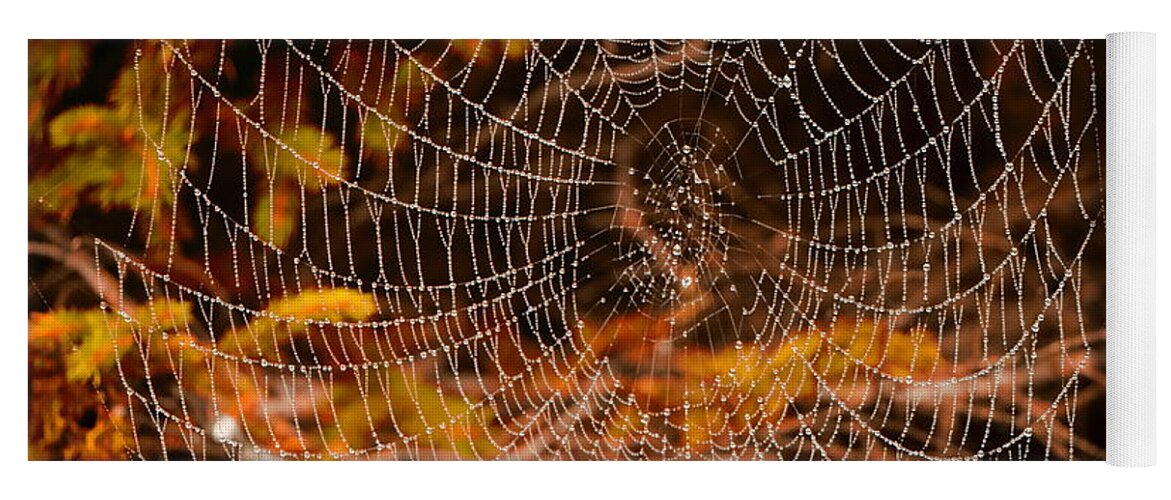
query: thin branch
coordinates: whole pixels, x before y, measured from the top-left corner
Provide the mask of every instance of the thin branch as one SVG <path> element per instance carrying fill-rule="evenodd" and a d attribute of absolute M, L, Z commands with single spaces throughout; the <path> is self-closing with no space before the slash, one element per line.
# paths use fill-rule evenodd
<path fill-rule="evenodd" d="M 95 264 L 92 254 L 82 251 L 79 244 L 70 250 L 50 243 L 37 241 L 28 241 L 28 254 L 37 256 L 50 258 L 61 262 L 63 266 L 75 272 L 83 278 L 89 286 L 105 300 L 113 309 L 121 309 L 121 295 L 115 292 L 119 289 L 118 281 Z"/>

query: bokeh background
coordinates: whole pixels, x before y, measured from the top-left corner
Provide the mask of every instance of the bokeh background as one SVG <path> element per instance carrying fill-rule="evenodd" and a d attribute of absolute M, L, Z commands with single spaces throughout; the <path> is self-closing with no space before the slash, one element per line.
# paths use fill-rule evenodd
<path fill-rule="evenodd" d="M 1103 459 L 1104 453 L 1104 45 L 1103 41 L 919 40 L 881 41 L 112 41 L 34 40 L 29 42 L 29 459 L 136 459 Z"/>

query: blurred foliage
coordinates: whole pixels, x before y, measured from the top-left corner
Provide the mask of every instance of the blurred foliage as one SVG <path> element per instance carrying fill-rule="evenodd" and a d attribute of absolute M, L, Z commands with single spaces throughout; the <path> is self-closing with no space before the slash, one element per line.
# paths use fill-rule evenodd
<path fill-rule="evenodd" d="M 113 207 L 140 209 L 160 203 L 162 209 L 169 211 L 174 203 L 172 169 L 165 164 L 166 158 L 181 158 L 189 133 L 184 128 L 187 118 L 176 117 L 167 131 L 165 146 L 156 149 L 143 142 L 136 130 L 135 118 L 126 110 L 93 105 L 86 105 L 70 109 L 55 117 L 49 125 L 50 145 L 63 152 L 59 165 L 29 182 L 30 209 L 66 218 L 81 204 L 93 204 L 107 210 Z M 157 136 L 163 129 L 162 124 L 153 124 L 151 129 Z"/>
<path fill-rule="evenodd" d="M 30 157 L 48 160 L 29 173 L 29 199 L 30 219 L 68 220 L 80 206 L 93 206 L 105 212 L 118 207 L 152 214 L 145 228 L 151 243 L 161 243 L 168 233 L 174 214 L 177 167 L 195 168 L 186 147 L 195 139 L 189 127 L 191 116 L 168 102 L 183 97 L 171 91 L 170 67 L 175 63 L 156 47 L 143 55 L 137 64 L 128 64 L 118 72 L 104 102 L 84 103 L 65 109 L 46 119 L 45 110 L 55 106 L 60 93 L 81 82 L 80 76 L 87 65 L 84 55 L 88 52 L 82 42 L 45 42 L 46 46 L 33 48 L 37 42 L 30 42 L 30 67 L 45 67 L 55 48 L 70 56 L 57 56 L 59 65 L 39 75 L 30 75 Z M 33 94 L 34 78 L 37 91 L 57 93 Z"/>
<path fill-rule="evenodd" d="M 678 444 L 686 444 L 693 453 L 703 454 L 728 445 L 729 431 L 742 434 L 748 428 L 784 428 L 801 425 L 793 410 L 814 402 L 822 391 L 831 390 L 839 400 L 858 408 L 878 395 L 879 378 L 906 380 L 927 377 L 944 370 L 939 345 L 935 335 L 923 329 L 891 330 L 870 322 L 838 321 L 829 331 L 795 331 L 775 345 L 740 342 L 715 351 L 693 350 L 673 357 L 673 375 L 643 375 L 623 384 L 638 403 L 652 412 L 684 407 L 689 411 L 666 414 L 654 420 L 640 421 L 631 415 L 614 420 L 606 435 L 614 440 L 636 439 L 635 430 L 656 426 L 683 430 Z M 624 363 L 651 363 L 656 344 L 667 337 L 672 330 L 667 320 L 650 320 L 640 314 L 623 317 L 602 329 L 587 329 L 582 338 L 596 355 L 605 355 Z"/>
<path fill-rule="evenodd" d="M 137 384 L 137 377 L 175 376 L 188 397 L 211 401 L 218 413 L 236 418 L 250 438 L 270 449 L 319 456 L 376 445 L 368 430 L 371 423 L 399 435 L 420 435 L 419 443 L 434 445 L 471 458 L 494 449 L 484 426 L 495 418 L 489 409 L 473 410 L 465 399 L 447 396 L 412 370 L 389 369 L 385 383 L 389 404 L 369 404 L 368 395 L 353 379 L 340 379 L 314 387 L 316 403 L 299 409 L 307 414 L 271 415 L 265 403 L 266 388 L 255 386 L 242 359 L 289 359 L 302 346 L 323 343 L 321 332 L 329 322 L 362 320 L 378 312 L 373 296 L 355 290 L 338 288 L 307 291 L 272 299 L 258 316 L 210 338 L 192 332 L 199 329 L 188 302 L 151 300 L 114 309 L 65 303 L 57 308 L 42 294 L 47 310 L 30 307 L 29 326 L 30 400 L 29 458 L 110 459 L 127 457 L 126 437 L 137 432 L 129 418 L 140 402 L 126 401 L 121 386 Z M 216 286 L 188 256 L 174 249 L 199 234 L 190 221 L 193 207 L 177 197 L 184 187 L 179 172 L 193 173 L 201 166 L 194 148 L 214 131 L 192 125 L 210 122 L 191 115 L 193 98 L 246 109 L 265 104 L 208 92 L 187 76 L 188 66 L 206 68 L 225 86 L 254 84 L 255 71 L 241 73 L 232 57 L 216 60 L 218 54 L 232 47 L 211 42 L 145 42 L 29 41 L 29 235 L 53 237 L 90 214 L 131 215 L 131 244 L 140 245 L 146 262 L 165 262 L 177 279 L 204 280 L 204 286 Z M 220 141 L 220 147 L 238 153 L 251 168 L 257 193 L 243 219 L 253 233 L 283 248 L 300 229 L 300 206 L 330 186 L 349 181 L 351 164 L 338 136 L 297 116 L 275 130 L 272 140 Z M 409 143 L 402 128 L 365 116 L 355 136 L 368 163 L 385 165 Z M 521 57 L 528 42 L 469 41 L 457 44 L 458 57 Z M 403 106 L 421 100 L 430 81 L 414 64 L 403 63 L 395 80 L 411 87 Z M 323 434 L 311 440 L 295 428 L 295 418 L 319 418 Z M 207 271 L 231 270 L 230 255 L 213 255 Z M 349 348 L 379 348 L 368 335 Z M 408 122 L 398 106 L 387 111 L 398 124 Z M 87 222 L 82 231 L 104 232 L 108 227 Z M 447 426 L 456 415 L 463 425 Z M 208 114 L 217 106 L 202 106 Z M 180 439 L 168 433 L 163 440 Z"/>
<path fill-rule="evenodd" d="M 85 42 L 69 40 L 30 40 L 29 45 L 29 76 L 28 89 L 29 101 L 28 128 L 30 141 L 40 141 L 43 137 L 44 121 L 50 107 L 58 101 L 64 91 L 80 83 L 88 66 L 89 48 Z"/>
<path fill-rule="evenodd" d="M 377 297 L 362 290 L 321 286 L 282 295 L 232 297 L 257 304 L 256 310 L 240 311 L 226 324 L 200 324 L 188 300 L 130 297 L 115 310 L 84 301 L 57 301 L 41 295 L 45 310 L 29 302 L 29 459 L 116 459 L 130 457 L 130 437 L 141 432 L 139 379 L 172 379 L 182 400 L 180 419 L 210 426 L 198 409 L 233 420 L 240 427 L 234 439 L 273 453 L 330 459 L 352 450 L 374 448 L 411 435 L 412 445 L 447 450 L 462 458 L 491 458 L 517 433 L 492 406 L 444 388 L 444 380 L 412 364 L 363 367 L 347 365 L 346 359 L 384 359 L 421 353 L 415 330 L 391 330 L 399 339 L 414 338 L 414 347 L 392 344 L 360 323 L 382 315 Z M 199 231 L 190 223 L 199 204 L 183 203 L 181 173 L 197 172 L 202 165 L 194 146 L 217 132 L 197 125 L 222 119 L 197 120 L 190 108 L 194 99 L 213 99 L 217 106 L 201 106 L 199 112 L 220 113 L 219 105 L 262 110 L 266 103 L 203 90 L 165 42 L 102 46 L 105 56 L 120 58 L 107 82 L 100 77 L 92 41 L 32 41 L 29 45 L 29 237 L 52 240 L 53 234 L 115 234 L 145 260 L 164 263 L 171 275 L 198 289 L 240 280 L 231 252 L 195 250 Z M 636 439 L 631 431 L 653 425 L 682 431 L 673 435 L 697 454 L 728 443 L 726 428 L 751 425 L 800 426 L 791 409 L 818 398 L 819 391 L 832 390 L 845 401 L 864 402 L 881 376 L 899 378 L 931 374 L 943 362 L 935 335 L 922 329 L 892 330 L 872 323 L 839 320 L 827 331 L 799 331 L 769 342 L 745 342 L 709 350 L 692 349 L 674 357 L 670 374 L 634 375 L 621 371 L 621 391 L 654 412 L 691 403 L 694 409 L 641 422 L 632 412 L 610 419 L 611 428 L 597 430 L 618 443 Z M 408 148 L 408 111 L 434 82 L 414 64 L 403 63 L 392 78 L 406 96 L 384 111 L 396 125 L 362 114 L 352 139 L 361 155 L 348 155 L 342 146 L 348 136 L 327 131 L 304 111 L 273 132 L 273 140 L 222 140 L 217 145 L 244 159 L 254 193 L 240 218 L 252 233 L 277 247 L 289 248 L 303 229 L 300 207 L 359 175 L 358 159 L 384 169 Z M 578 345 L 591 347 L 567 362 L 574 367 L 603 356 L 631 366 L 647 362 L 672 329 L 664 322 L 633 314 L 576 330 Z M 533 369 L 537 344 L 497 325 L 498 340 L 479 367 L 485 379 L 510 375 Z M 259 77 L 215 57 L 231 47 L 184 48 L 190 63 L 224 79 L 224 88 L 252 86 Z M 456 41 L 450 47 L 461 60 L 524 57 L 528 41 Z M 585 374 L 563 374 L 549 364 L 539 364 L 532 378 L 542 382 L 538 390 L 569 394 L 594 381 Z M 260 383 L 266 370 L 314 375 L 278 394 Z M 128 215 L 133 227 L 79 224 L 79 214 Z M 161 434 L 165 447 L 183 445 L 188 436 L 175 429 Z M 312 367 L 309 359 L 332 361 Z"/>
<path fill-rule="evenodd" d="M 132 306 L 132 313 L 116 313 L 107 309 L 79 311 L 61 310 L 48 313 L 33 313 L 29 321 L 29 339 L 30 347 L 42 345 L 50 349 L 69 348 L 65 359 L 66 379 L 71 382 L 88 382 L 101 383 L 103 375 L 114 371 L 115 361 L 128 353 L 138 342 L 139 333 L 135 331 L 135 325 L 152 325 L 157 331 L 181 331 L 194 321 L 190 313 L 190 305 L 182 302 L 170 301 L 153 301 L 143 305 Z"/>
<path fill-rule="evenodd" d="M 125 457 L 125 434 L 131 430 L 125 410 L 110 411 L 106 403 L 106 394 L 94 391 L 106 379 L 117 379 L 120 372 L 116 364 L 134 349 L 142 332 L 136 325 L 149 324 L 163 330 L 180 331 L 192 320 L 188 304 L 170 301 L 154 301 L 135 307 L 125 316 L 109 310 L 62 310 L 46 313 L 32 313 L 29 322 L 30 407 L 29 430 L 29 459 L 63 458 L 68 459 L 107 460 Z M 119 386 L 123 381 L 106 380 Z"/>
<path fill-rule="evenodd" d="M 280 146 L 275 147 L 269 141 L 257 141 L 252 148 L 252 157 L 261 159 L 267 185 L 262 187 L 254 215 L 256 233 L 278 246 L 286 246 L 296 227 L 302 192 L 319 193 L 323 187 L 345 181 L 347 157 L 332 135 L 312 127 L 301 127 L 294 131 L 277 134 L 275 139 Z M 300 157 L 295 157 L 291 151 L 299 152 Z"/>

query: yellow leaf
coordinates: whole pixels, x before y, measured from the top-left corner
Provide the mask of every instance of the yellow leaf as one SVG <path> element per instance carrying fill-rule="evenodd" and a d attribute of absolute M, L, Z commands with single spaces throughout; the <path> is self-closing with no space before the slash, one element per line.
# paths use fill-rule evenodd
<path fill-rule="evenodd" d="M 142 335 L 149 332 L 184 331 L 192 320 L 189 303 L 166 300 L 154 300 L 143 305 L 131 306 L 126 312 L 129 320 L 112 311 L 95 310 L 77 311 L 64 310 L 47 313 L 34 313 L 29 320 L 30 341 L 46 342 L 59 347 L 70 349 L 66 357 L 66 378 L 70 381 L 100 380 L 103 374 L 108 374 L 112 369 L 116 360 L 129 351 L 136 342 L 134 331 Z"/>
<path fill-rule="evenodd" d="M 308 291 L 274 300 L 270 303 L 265 311 L 276 318 L 266 315 L 250 319 L 245 325 L 230 330 L 218 343 L 223 348 L 245 356 L 273 357 L 280 348 L 288 345 L 291 339 L 304 334 L 307 329 L 306 321 L 335 322 L 364 320 L 378 311 L 378 305 L 373 295 L 346 288 L 325 288 Z"/>
<path fill-rule="evenodd" d="M 336 321 L 358 321 L 366 318 L 377 312 L 377 305 L 373 295 L 349 288 L 324 288 L 306 291 L 296 295 L 275 300 L 269 304 L 267 311 L 282 317 L 289 317 L 296 321 L 303 321 L 308 319 Z"/>
<path fill-rule="evenodd" d="M 937 339 L 925 329 L 916 328 L 906 332 L 895 332 L 890 336 L 887 347 L 887 354 L 884 369 L 893 376 L 902 376 L 930 371 L 938 360 L 940 355 Z"/>
<path fill-rule="evenodd" d="M 298 126 L 291 130 L 276 134 L 276 142 L 258 141 L 252 148 L 252 154 L 258 161 L 257 165 L 278 181 L 285 180 L 296 180 L 309 188 L 316 189 L 322 186 L 336 184 L 345 180 L 348 174 L 346 169 L 347 157 L 334 136 L 313 126 Z"/>
<path fill-rule="evenodd" d="M 523 58 L 530 46 L 529 40 L 523 39 L 511 39 L 503 41 L 504 47 L 505 58 L 510 60 Z"/>

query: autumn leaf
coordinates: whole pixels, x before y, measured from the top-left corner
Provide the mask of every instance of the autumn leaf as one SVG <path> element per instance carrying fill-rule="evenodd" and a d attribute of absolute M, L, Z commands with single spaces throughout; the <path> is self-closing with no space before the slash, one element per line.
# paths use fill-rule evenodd
<path fill-rule="evenodd" d="M 347 288 L 324 288 L 307 291 L 273 300 L 260 316 L 250 319 L 246 324 L 230 330 L 218 343 L 225 348 L 246 356 L 272 357 L 293 339 L 307 333 L 308 321 L 320 322 L 361 321 L 374 314 L 378 307 L 373 295 Z"/>
<path fill-rule="evenodd" d="M 334 135 L 311 126 L 303 126 L 275 134 L 275 141 L 260 141 L 251 146 L 255 166 L 275 182 L 295 181 L 304 185 L 306 189 L 316 189 L 341 182 L 347 178 L 347 156 L 338 143 Z"/>
<path fill-rule="evenodd" d="M 157 208 L 169 213 L 174 205 L 173 187 L 178 180 L 174 174 L 179 165 L 195 166 L 186 161 L 186 145 L 192 137 L 187 128 L 186 116 L 175 116 L 166 132 L 165 145 L 157 149 L 147 145 L 132 116 L 106 106 L 89 105 L 73 108 L 53 118 L 49 125 L 50 144 L 64 153 L 60 161 L 54 168 L 39 173 L 29 181 L 29 209 L 39 213 L 67 219 L 80 204 L 93 204 L 107 210 L 115 207 L 150 211 Z M 155 221 L 160 227 L 168 219 L 159 216 Z"/>
<path fill-rule="evenodd" d="M 529 40 L 521 39 L 507 39 L 500 42 L 504 45 L 503 49 L 506 59 L 511 60 L 522 59 L 531 46 Z"/>
<path fill-rule="evenodd" d="M 193 319 L 190 313 L 190 305 L 184 302 L 165 300 L 155 300 L 142 305 L 131 306 L 124 317 L 114 311 L 97 309 L 80 311 L 68 310 L 31 314 L 29 321 L 29 344 L 69 349 L 65 360 L 66 380 L 77 382 L 91 380 L 100 381 L 103 375 L 110 373 L 116 361 L 126 354 L 138 342 L 135 332 L 141 335 L 157 332 L 185 330 Z"/>
<path fill-rule="evenodd" d="M 411 143 L 407 134 L 398 126 L 406 126 L 406 120 L 395 107 L 390 113 L 386 120 L 372 113 L 363 114 L 360 139 L 362 148 L 369 156 L 375 158 L 388 158 L 395 153 L 404 149 Z"/>
<path fill-rule="evenodd" d="M 883 367 L 892 375 L 897 377 L 927 373 L 936 368 L 941 359 L 941 355 L 939 345 L 935 335 L 924 328 L 914 328 L 905 332 L 899 331 L 891 333 L 886 346 L 886 358 Z"/>
<path fill-rule="evenodd" d="M 254 214 L 255 230 L 257 234 L 271 243 L 280 247 L 286 246 L 295 230 L 299 215 L 299 192 L 293 183 L 280 183 L 273 186 L 271 190 L 265 190 L 258 199 L 257 206 Z"/>
<path fill-rule="evenodd" d="M 78 85 L 89 67 L 89 47 L 85 42 L 74 40 L 30 40 L 28 46 L 28 93 L 29 99 L 28 122 L 29 140 L 38 141 L 43 138 L 43 128 L 46 115 L 65 90 Z"/>

